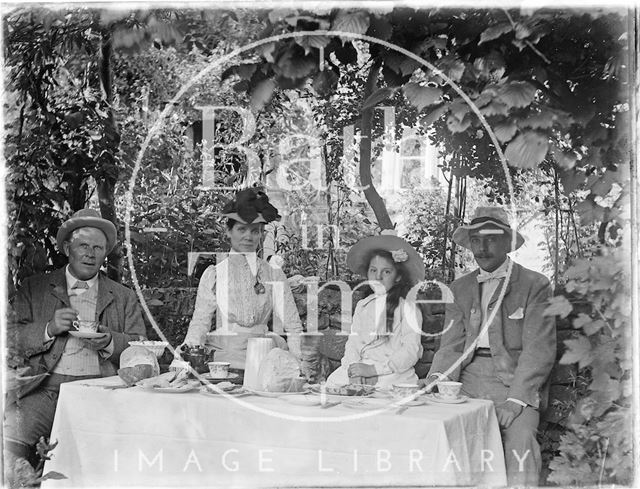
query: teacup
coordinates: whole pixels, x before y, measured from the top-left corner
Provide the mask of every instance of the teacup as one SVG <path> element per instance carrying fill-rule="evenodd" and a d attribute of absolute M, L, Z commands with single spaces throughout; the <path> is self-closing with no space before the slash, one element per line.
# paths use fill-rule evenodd
<path fill-rule="evenodd" d="M 96 321 L 86 320 L 75 320 L 74 324 L 80 332 L 96 332 L 98 328 L 98 324 Z"/>
<path fill-rule="evenodd" d="M 212 378 L 217 379 L 223 379 L 228 377 L 230 364 L 229 362 L 209 362 L 207 363 Z"/>
<path fill-rule="evenodd" d="M 437 383 L 439 395 L 443 398 L 448 399 L 455 399 L 459 397 L 460 391 L 462 386 L 462 382 L 448 381 L 441 381 Z"/>
<path fill-rule="evenodd" d="M 399 383 L 397 384 L 393 384 L 392 389 L 392 393 L 394 397 L 404 398 L 412 395 L 418 392 L 420 388 L 418 384 L 406 383 Z"/>

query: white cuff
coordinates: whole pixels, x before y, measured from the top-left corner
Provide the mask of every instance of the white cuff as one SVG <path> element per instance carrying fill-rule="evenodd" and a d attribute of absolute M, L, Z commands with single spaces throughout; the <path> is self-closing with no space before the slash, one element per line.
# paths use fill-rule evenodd
<path fill-rule="evenodd" d="M 513 402 L 523 407 L 526 407 L 527 405 L 528 404 L 522 401 L 514 398 L 508 398 L 505 400 Z"/>
<path fill-rule="evenodd" d="M 100 356 L 104 359 L 108 359 L 109 358 L 113 355 L 114 349 L 114 344 L 113 335 L 110 342 L 104 349 L 103 349 L 99 351 Z"/>
<path fill-rule="evenodd" d="M 44 342 L 45 344 L 53 340 L 54 338 L 49 335 L 48 332 L 48 327 L 50 323 L 48 321 L 45 326 L 44 333 Z"/>

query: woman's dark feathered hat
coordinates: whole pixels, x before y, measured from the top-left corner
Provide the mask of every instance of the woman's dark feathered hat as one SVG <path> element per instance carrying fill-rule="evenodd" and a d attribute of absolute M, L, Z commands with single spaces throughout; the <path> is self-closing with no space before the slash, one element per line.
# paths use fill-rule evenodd
<path fill-rule="evenodd" d="M 221 215 L 228 218 L 233 219 L 244 224 L 261 223 L 268 223 L 281 218 L 277 210 L 273 205 L 269 203 L 269 199 L 262 189 L 256 188 L 250 188 L 239 191 L 235 196 L 234 199 L 227 203 L 222 210 Z"/>

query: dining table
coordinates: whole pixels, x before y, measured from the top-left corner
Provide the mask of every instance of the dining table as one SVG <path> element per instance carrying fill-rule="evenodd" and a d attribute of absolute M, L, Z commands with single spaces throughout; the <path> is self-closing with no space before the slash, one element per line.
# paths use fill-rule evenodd
<path fill-rule="evenodd" d="M 433 398 L 420 397 L 410 402 L 382 396 L 360 398 L 309 393 L 307 396 L 240 391 L 240 395 L 226 395 L 205 386 L 189 391 L 169 392 L 137 386 L 125 387 L 118 376 L 64 383 L 61 387 L 51 437 L 57 443 L 44 467 L 44 473 L 57 473 L 58 478 L 45 480 L 41 487 L 273 487 L 506 486 L 506 476 L 502 443 L 493 403 L 487 400 L 467 399 L 458 403 L 444 403 Z"/>

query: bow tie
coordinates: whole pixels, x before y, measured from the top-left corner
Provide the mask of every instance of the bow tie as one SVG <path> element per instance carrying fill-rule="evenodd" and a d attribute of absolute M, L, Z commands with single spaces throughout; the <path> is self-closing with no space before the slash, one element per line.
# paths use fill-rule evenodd
<path fill-rule="evenodd" d="M 77 282 L 73 285 L 72 289 L 88 289 L 89 287 L 88 283 L 85 281 L 75 281 Z"/>
<path fill-rule="evenodd" d="M 496 280 L 507 277 L 507 272 L 503 270 L 504 271 L 498 271 L 490 273 L 481 270 L 477 277 L 478 283 L 483 283 L 492 280 Z"/>

